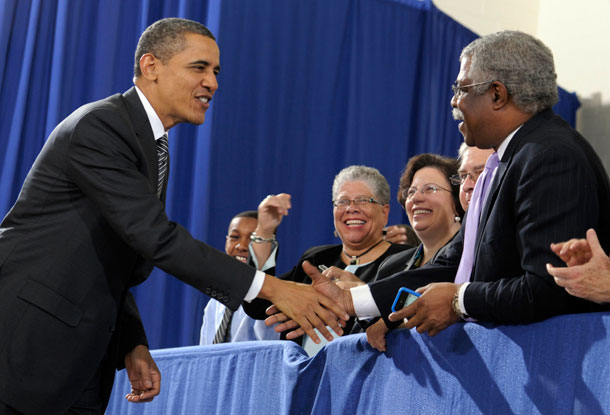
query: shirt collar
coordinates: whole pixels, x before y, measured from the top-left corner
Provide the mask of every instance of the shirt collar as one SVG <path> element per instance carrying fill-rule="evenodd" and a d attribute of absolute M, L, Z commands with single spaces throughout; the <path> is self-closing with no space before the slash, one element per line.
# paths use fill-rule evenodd
<path fill-rule="evenodd" d="M 146 113 L 153 132 L 153 135 L 156 141 L 165 134 L 167 134 L 167 132 L 164 128 L 162 123 L 159 117 L 150 103 L 146 97 L 140 89 L 136 85 L 135 87 L 136 91 L 142 103 Z"/>
<path fill-rule="evenodd" d="M 510 133 L 497 149 L 497 153 L 499 160 L 502 160 L 503 155 L 505 152 L 510 142 L 519 129 L 524 125 L 522 124 Z"/>

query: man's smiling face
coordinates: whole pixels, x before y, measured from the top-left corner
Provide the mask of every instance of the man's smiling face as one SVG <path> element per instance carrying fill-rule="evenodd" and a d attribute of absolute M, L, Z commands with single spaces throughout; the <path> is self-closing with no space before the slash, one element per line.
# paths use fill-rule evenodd
<path fill-rule="evenodd" d="M 217 75 L 220 69 L 219 56 L 219 48 L 213 39 L 199 34 L 185 33 L 186 47 L 174 55 L 165 63 L 157 59 L 155 65 L 155 96 L 151 101 L 166 130 L 182 122 L 199 125 L 205 121 L 205 113 L 209 107 L 213 95 L 218 88 Z"/>

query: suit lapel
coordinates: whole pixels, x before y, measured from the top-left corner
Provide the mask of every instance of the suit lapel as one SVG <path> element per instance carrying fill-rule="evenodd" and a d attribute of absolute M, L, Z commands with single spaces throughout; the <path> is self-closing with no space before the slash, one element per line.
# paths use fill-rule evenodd
<path fill-rule="evenodd" d="M 123 96 L 123 101 L 127 110 L 128 116 L 133 124 L 135 133 L 141 146 L 144 155 L 146 168 L 145 174 L 147 175 L 151 192 L 156 193 L 158 178 L 158 165 L 156 144 L 150 123 L 145 110 L 134 87 L 131 87 Z"/>
<path fill-rule="evenodd" d="M 512 158 L 508 158 L 510 159 L 505 162 L 500 162 L 497 169 L 489 190 L 488 196 L 485 201 L 485 203 L 481 212 L 478 236 L 480 235 L 483 228 L 489 216 L 491 208 L 497 198 L 503 179 Z"/>
<path fill-rule="evenodd" d="M 527 121 L 515 135 L 509 144 L 498 167 L 494 178 L 490 186 L 489 193 L 481 212 L 480 221 L 477 232 L 476 247 L 476 251 L 475 255 L 478 254 L 479 245 L 487 223 L 492 208 L 496 201 L 506 173 L 512 163 L 513 157 L 516 154 L 521 142 L 533 131 L 536 129 L 545 118 L 552 117 L 554 114 L 551 109 L 546 109 L 541 112 Z"/>
<path fill-rule="evenodd" d="M 422 251 L 424 246 L 420 244 L 413 253 L 413 255 L 411 255 L 409 259 L 406 263 L 404 270 L 409 270 L 413 268 L 417 257 L 423 255 Z"/>

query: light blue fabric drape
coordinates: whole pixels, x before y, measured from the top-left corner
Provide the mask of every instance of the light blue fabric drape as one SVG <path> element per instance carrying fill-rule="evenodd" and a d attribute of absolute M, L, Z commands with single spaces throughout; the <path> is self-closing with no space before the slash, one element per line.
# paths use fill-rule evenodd
<path fill-rule="evenodd" d="M 392 332 L 387 337 L 387 352 L 382 353 L 369 347 L 364 334 L 346 336 L 328 343 L 314 358 L 308 358 L 300 347 L 291 342 L 250 342 L 160 350 L 152 353 L 163 375 L 161 394 L 151 403 L 139 405 L 129 403 L 124 398 L 130 387 L 124 370 L 118 374 L 107 413 L 111 415 L 212 414 L 439 414 L 610 414 L 610 375 L 608 367 L 610 316 L 607 312 L 554 317 L 546 321 L 522 326 L 493 326 L 474 323 L 457 323 L 433 338 L 403 329 Z"/>

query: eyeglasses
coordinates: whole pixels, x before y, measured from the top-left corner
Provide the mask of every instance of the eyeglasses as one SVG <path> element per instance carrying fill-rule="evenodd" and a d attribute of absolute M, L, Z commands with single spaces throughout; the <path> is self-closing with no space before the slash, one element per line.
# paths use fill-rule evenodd
<path fill-rule="evenodd" d="M 353 202 L 355 206 L 367 206 L 371 204 L 375 204 L 384 205 L 380 202 L 371 197 L 359 197 L 353 200 L 349 199 L 345 199 L 333 200 L 332 203 L 335 208 L 342 209 L 346 209 Z"/>
<path fill-rule="evenodd" d="M 435 184 L 425 184 L 419 188 L 415 187 L 411 187 L 402 191 L 402 197 L 408 201 L 414 197 L 418 191 L 426 195 L 431 195 L 437 193 L 438 190 L 442 190 L 444 191 L 451 192 L 451 191 Z"/>
<path fill-rule="evenodd" d="M 475 83 L 459 86 L 456 80 L 454 85 L 451 86 L 453 93 L 454 97 L 458 98 L 462 96 L 467 93 L 469 88 L 476 86 L 487 84 L 489 84 L 493 82 L 495 82 L 495 80 L 490 80 L 488 81 Z"/>
<path fill-rule="evenodd" d="M 474 169 L 469 172 L 456 174 L 452 175 L 449 179 L 452 185 L 456 185 L 457 186 L 461 185 L 465 182 L 467 178 L 470 178 L 475 184 L 479 177 L 484 170 L 484 167 Z"/>

